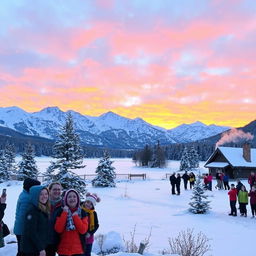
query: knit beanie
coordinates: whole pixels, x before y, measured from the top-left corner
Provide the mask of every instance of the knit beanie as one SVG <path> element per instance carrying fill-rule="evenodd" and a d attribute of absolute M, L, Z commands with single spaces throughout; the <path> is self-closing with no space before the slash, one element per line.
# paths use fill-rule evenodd
<path fill-rule="evenodd" d="M 76 194 L 77 198 L 77 203 L 76 207 L 78 207 L 80 204 L 80 197 L 78 193 L 75 189 L 70 189 L 66 191 L 65 192 L 63 199 L 63 202 L 64 206 L 68 206 L 67 203 L 67 199 L 68 195 L 70 192 L 74 192 Z"/>
<path fill-rule="evenodd" d="M 37 180 L 30 178 L 26 178 L 23 183 L 23 189 L 27 191 L 28 193 L 30 189 L 32 186 L 38 185 L 41 185 L 41 182 Z"/>
<path fill-rule="evenodd" d="M 96 203 L 101 201 L 99 200 L 101 199 L 97 196 L 98 195 L 94 193 L 92 194 L 88 192 L 86 195 L 86 199 L 84 200 L 89 201 L 93 204 L 94 208 L 96 204 Z"/>

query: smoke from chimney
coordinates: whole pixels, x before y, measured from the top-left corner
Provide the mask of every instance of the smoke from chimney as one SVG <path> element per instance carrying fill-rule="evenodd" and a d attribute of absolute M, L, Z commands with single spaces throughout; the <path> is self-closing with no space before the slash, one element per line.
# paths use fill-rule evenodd
<path fill-rule="evenodd" d="M 224 133 L 221 138 L 216 144 L 216 147 L 220 146 L 226 143 L 234 142 L 234 143 L 238 142 L 242 140 L 247 141 L 252 140 L 254 137 L 255 136 L 248 132 L 246 133 L 241 130 L 239 130 L 234 128 Z"/>

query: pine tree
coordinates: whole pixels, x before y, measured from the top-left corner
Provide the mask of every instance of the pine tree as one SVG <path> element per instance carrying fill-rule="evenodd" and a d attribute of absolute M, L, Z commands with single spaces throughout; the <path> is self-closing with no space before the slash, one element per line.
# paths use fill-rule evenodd
<path fill-rule="evenodd" d="M 188 210 L 195 214 L 203 214 L 207 212 L 210 208 L 210 201 L 207 200 L 208 196 L 205 193 L 205 191 L 202 183 L 199 177 L 197 177 L 192 193 L 191 202 L 188 204 L 191 206 Z"/>
<path fill-rule="evenodd" d="M 155 167 L 161 168 L 166 166 L 166 162 L 165 153 L 163 149 L 160 145 L 159 141 L 158 140 L 158 144 L 155 146 L 153 150 L 152 159 L 150 167 L 153 168 L 157 168 Z"/>
<path fill-rule="evenodd" d="M 97 176 L 96 178 L 92 180 L 92 185 L 95 187 L 114 187 L 116 186 L 115 181 L 116 174 L 114 170 L 116 168 L 110 165 L 112 165 L 113 161 L 110 160 L 110 157 L 108 153 L 106 152 L 104 152 L 104 156 L 100 159 L 98 165 L 96 169 Z"/>
<path fill-rule="evenodd" d="M 180 171 L 189 171 L 191 170 L 190 165 L 189 158 L 189 154 L 186 146 L 183 151 L 180 163 Z"/>
<path fill-rule="evenodd" d="M 67 115 L 65 124 L 61 128 L 58 138 L 53 147 L 53 157 L 57 159 L 56 162 L 52 161 L 50 165 L 45 173 L 47 182 L 55 181 L 59 181 L 62 185 L 64 189 L 74 188 L 79 192 L 81 196 L 86 192 L 85 188 L 86 184 L 84 180 L 70 170 L 75 169 L 84 168 L 86 165 L 82 165 L 84 156 L 83 151 L 80 145 L 80 140 L 79 136 L 75 132 L 73 119 L 71 113 L 68 113 Z"/>
<path fill-rule="evenodd" d="M 36 162 L 34 158 L 35 157 L 34 152 L 34 148 L 30 143 L 25 146 L 25 150 L 23 154 L 22 155 L 22 159 L 19 163 L 18 165 L 18 169 L 17 173 L 18 179 L 24 180 L 24 179 L 29 177 L 30 178 L 37 179 L 38 173 L 39 172 L 37 167 Z"/>
<path fill-rule="evenodd" d="M 9 180 L 9 173 L 6 167 L 6 159 L 4 153 L 4 151 L 1 151 L 0 154 L 0 183 L 4 182 L 5 181 Z"/>
<path fill-rule="evenodd" d="M 6 147 L 5 145 L 4 153 L 6 161 L 6 167 L 9 174 L 10 175 L 16 174 L 17 170 L 17 166 L 15 160 L 16 155 L 16 151 L 14 145 L 7 142 Z"/>
<path fill-rule="evenodd" d="M 199 166 L 199 156 L 197 150 L 193 147 L 195 146 L 192 146 L 189 151 L 190 159 L 190 167 L 193 168 L 198 168 Z"/>

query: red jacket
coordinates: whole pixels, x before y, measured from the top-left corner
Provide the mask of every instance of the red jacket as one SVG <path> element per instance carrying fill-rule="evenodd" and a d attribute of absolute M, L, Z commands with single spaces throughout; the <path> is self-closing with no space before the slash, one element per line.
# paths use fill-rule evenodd
<path fill-rule="evenodd" d="M 60 233 L 60 243 L 59 243 L 57 252 L 61 255 L 65 255 L 69 256 L 71 255 L 82 254 L 84 253 L 82 245 L 80 238 L 80 234 L 85 234 L 88 228 L 88 217 L 85 217 L 81 219 L 77 214 L 72 217 L 76 228 L 75 230 L 66 230 L 66 224 L 68 213 L 64 211 L 63 211 L 60 216 L 56 218 L 55 228 L 56 232 Z"/>
<path fill-rule="evenodd" d="M 250 204 L 256 204 L 256 191 L 250 191 L 248 195 L 250 198 Z"/>
<path fill-rule="evenodd" d="M 228 193 L 230 201 L 236 201 L 237 199 L 237 189 L 235 188 L 233 189 L 231 189 Z"/>

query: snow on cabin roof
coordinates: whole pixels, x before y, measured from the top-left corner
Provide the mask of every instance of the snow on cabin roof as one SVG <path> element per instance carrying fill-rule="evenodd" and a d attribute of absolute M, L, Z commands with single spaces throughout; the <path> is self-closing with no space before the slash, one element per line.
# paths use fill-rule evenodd
<path fill-rule="evenodd" d="M 248 162 L 244 159 L 243 154 L 243 148 L 225 147 L 218 147 L 218 148 L 228 161 L 232 166 L 247 167 L 256 167 L 256 150 L 255 148 L 251 148 L 251 162 Z"/>
<path fill-rule="evenodd" d="M 225 162 L 212 162 L 206 165 L 204 166 L 208 168 L 210 167 L 221 168 L 223 168 L 229 165 L 229 163 Z"/>

